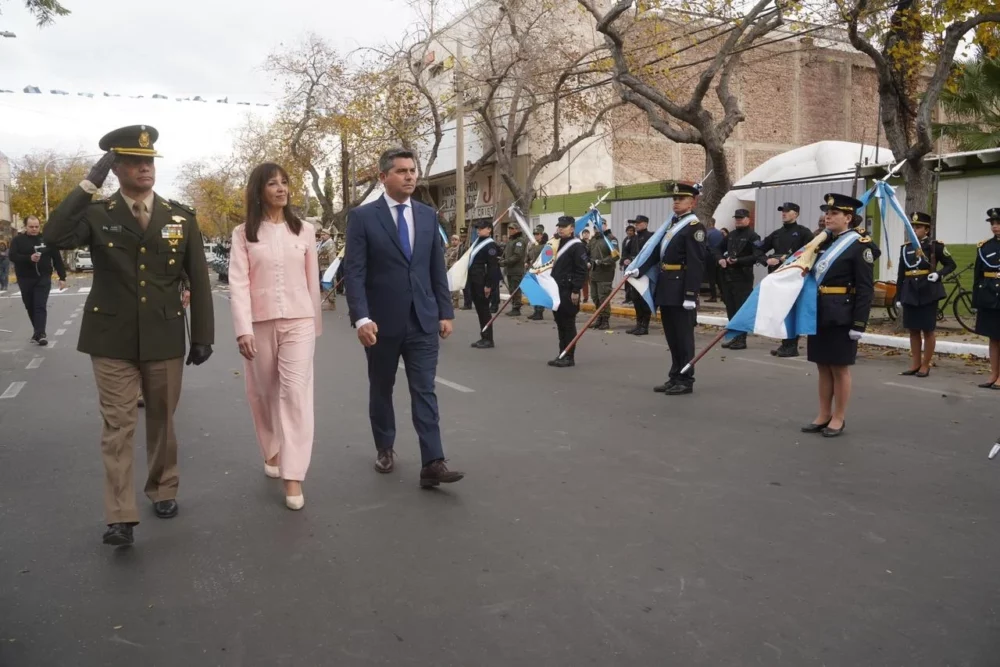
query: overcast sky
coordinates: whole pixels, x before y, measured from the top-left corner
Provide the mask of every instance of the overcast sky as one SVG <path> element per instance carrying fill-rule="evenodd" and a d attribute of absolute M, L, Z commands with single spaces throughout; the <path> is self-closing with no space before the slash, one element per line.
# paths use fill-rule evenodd
<path fill-rule="evenodd" d="M 177 195 L 172 181 L 181 163 L 228 153 L 232 130 L 242 124 L 248 113 L 267 115 L 271 108 L 236 106 L 234 102 L 273 103 L 280 89 L 260 67 L 267 55 L 285 45 L 293 46 L 309 31 L 318 33 L 344 52 L 401 38 L 416 17 L 404 0 L 301 0 L 224 2 L 220 0 L 62 0 L 73 13 L 39 30 L 20 0 L 0 0 L 0 31 L 16 32 L 16 39 L 0 38 L 0 87 L 16 93 L 0 95 L 0 151 L 13 159 L 37 150 L 97 152 L 97 141 L 103 133 L 122 125 L 151 124 L 162 134 L 156 148 L 166 156 L 159 164 L 158 191 L 167 196 Z M 203 96 L 210 103 L 176 102 L 175 97 Z M 40 87 L 43 95 L 30 95 L 20 92 L 28 85 Z M 50 95 L 52 89 L 68 91 L 70 96 Z M 104 91 L 121 94 L 122 98 L 103 98 Z M 150 99 L 153 94 L 168 95 L 169 101 Z M 94 93 L 94 99 L 78 97 L 77 92 Z M 216 104 L 215 99 L 228 97 L 230 105 Z M 126 99 L 131 95 L 144 95 L 144 100 Z"/>

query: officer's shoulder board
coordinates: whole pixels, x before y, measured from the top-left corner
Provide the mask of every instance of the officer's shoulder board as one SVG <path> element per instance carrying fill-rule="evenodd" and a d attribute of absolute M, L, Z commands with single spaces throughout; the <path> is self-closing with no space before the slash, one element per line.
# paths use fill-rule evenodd
<path fill-rule="evenodd" d="M 982 241 L 977 244 L 977 247 L 982 247 L 991 239 L 987 239 Z"/>
<path fill-rule="evenodd" d="M 859 241 L 859 242 L 864 243 L 871 243 L 871 238 L 868 236 L 860 236 Z"/>
<path fill-rule="evenodd" d="M 196 212 L 194 207 L 184 204 L 172 199 L 168 200 L 168 201 L 171 206 L 178 208 L 192 216 L 196 216 Z"/>

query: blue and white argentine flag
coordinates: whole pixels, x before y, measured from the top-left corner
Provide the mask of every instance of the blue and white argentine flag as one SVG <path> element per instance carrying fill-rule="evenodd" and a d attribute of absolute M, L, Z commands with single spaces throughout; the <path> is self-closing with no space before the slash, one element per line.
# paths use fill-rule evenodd
<path fill-rule="evenodd" d="M 523 278 L 520 284 L 520 289 L 531 305 L 555 310 L 559 308 L 560 302 L 558 287 L 551 275 L 551 271 L 560 242 L 559 238 L 555 237 L 544 245 L 537 259 Z"/>
<path fill-rule="evenodd" d="M 321 283 L 324 290 L 328 290 L 334 286 L 334 280 L 338 269 L 343 260 L 346 244 L 339 252 L 322 277 Z"/>

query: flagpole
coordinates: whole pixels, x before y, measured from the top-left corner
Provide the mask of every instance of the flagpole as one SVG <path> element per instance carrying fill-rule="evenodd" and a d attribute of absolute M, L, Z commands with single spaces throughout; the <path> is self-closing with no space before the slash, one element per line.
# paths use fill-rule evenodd
<path fill-rule="evenodd" d="M 687 374 L 694 366 L 700 360 L 712 349 L 717 345 L 728 332 L 728 329 L 723 329 L 694 359 L 683 367 L 680 373 L 682 375 Z"/>
<path fill-rule="evenodd" d="M 574 338 L 560 354 L 557 358 L 562 359 L 577 343 L 588 330 L 590 326 L 599 316 L 602 311 L 607 307 L 611 300 L 622 288 L 626 283 L 628 279 L 626 276 L 613 290 L 610 294 L 601 304 L 583 327 Z"/>
<path fill-rule="evenodd" d="M 483 328 L 480 333 L 484 333 L 495 321 L 520 291 L 520 285 L 510 295 L 500 306 L 497 311 Z"/>

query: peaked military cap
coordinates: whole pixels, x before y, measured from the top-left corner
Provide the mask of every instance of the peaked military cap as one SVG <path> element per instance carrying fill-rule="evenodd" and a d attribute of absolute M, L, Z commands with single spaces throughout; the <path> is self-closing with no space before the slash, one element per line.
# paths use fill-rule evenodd
<path fill-rule="evenodd" d="M 746 209 L 737 209 L 734 214 L 734 218 L 749 218 L 751 213 Z"/>
<path fill-rule="evenodd" d="M 640 222 L 648 224 L 649 220 L 647 216 L 643 215 L 637 215 L 634 221 L 636 223 L 640 223 Z"/>
<path fill-rule="evenodd" d="M 480 229 L 493 228 L 493 221 L 489 218 L 485 218 L 476 223 L 475 228 Z"/>
<path fill-rule="evenodd" d="M 673 188 L 668 194 L 673 197 L 695 197 L 700 194 L 700 190 L 699 186 L 678 182 L 673 184 Z"/>
<path fill-rule="evenodd" d="M 987 222 L 1000 221 L 1000 208 L 992 208 L 987 211 Z"/>
<path fill-rule="evenodd" d="M 99 148 L 103 151 L 110 151 L 120 155 L 128 155 L 144 157 L 163 157 L 155 151 L 154 144 L 158 138 L 158 131 L 151 126 L 141 125 L 135 125 L 117 129 L 105 135 L 100 139 Z"/>
<path fill-rule="evenodd" d="M 793 202 L 785 202 L 776 209 L 780 212 L 785 212 L 789 211 L 800 212 L 800 206 Z"/>
<path fill-rule="evenodd" d="M 911 216 L 911 223 L 914 225 L 922 225 L 931 226 L 931 216 L 926 213 L 917 211 L 919 212 L 914 212 Z"/>
<path fill-rule="evenodd" d="M 539 224 L 535 226 L 534 231 L 535 234 L 543 234 L 545 231 L 544 225 Z"/>
<path fill-rule="evenodd" d="M 557 227 L 564 227 L 571 226 L 575 225 L 575 219 L 571 216 L 564 216 L 559 216 L 557 223 L 556 222 Z"/>
<path fill-rule="evenodd" d="M 827 193 L 824 198 L 826 203 L 820 207 L 822 211 L 827 211 L 834 210 L 853 214 L 858 209 L 862 208 L 862 203 L 854 197 L 838 193 Z"/>

